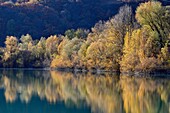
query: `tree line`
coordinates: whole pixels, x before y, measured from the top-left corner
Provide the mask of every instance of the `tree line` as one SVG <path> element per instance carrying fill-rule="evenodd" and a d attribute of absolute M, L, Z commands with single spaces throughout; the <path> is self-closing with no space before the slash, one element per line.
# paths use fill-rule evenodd
<path fill-rule="evenodd" d="M 169 19 L 170 15 L 170 6 L 164 6 L 159 2 L 151 1 L 153 2 L 149 2 L 141 3 L 137 8 L 135 14 L 133 12 L 131 7 L 127 5 L 121 7 L 118 13 L 107 21 L 99 21 L 91 30 L 79 29 L 75 30 L 73 29 L 65 31 L 65 35 L 56 35 L 45 38 L 42 37 L 40 40 L 33 40 L 29 34 L 21 36 L 19 40 L 13 36 L 7 36 L 5 43 L 5 48 L 0 48 L 0 61 L 1 67 L 41 67 L 64 68 L 72 68 L 90 70 L 94 70 L 119 71 L 124 72 L 147 71 L 151 71 L 163 69 L 169 69 L 170 65 L 170 42 L 169 44 L 170 23 Z"/>

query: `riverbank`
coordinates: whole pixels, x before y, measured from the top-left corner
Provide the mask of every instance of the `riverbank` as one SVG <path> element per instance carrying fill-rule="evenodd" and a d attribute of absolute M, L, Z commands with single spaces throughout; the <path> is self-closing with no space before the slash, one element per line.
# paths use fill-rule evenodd
<path fill-rule="evenodd" d="M 152 77 L 156 76 L 154 77 L 170 77 L 170 69 L 158 69 L 146 71 L 136 70 L 138 71 L 129 71 L 123 72 L 116 70 L 112 70 L 96 69 L 92 69 L 76 68 L 70 68 L 66 67 L 54 68 L 47 67 L 45 68 L 0 68 L 0 70 L 15 70 L 30 71 L 35 71 L 33 70 L 40 71 L 56 71 L 70 73 L 70 72 L 76 74 L 85 74 L 90 73 L 96 75 L 103 75 L 107 74 L 112 75 L 116 74 L 121 75 L 131 76 L 135 76 L 148 77 L 148 76 Z"/>
<path fill-rule="evenodd" d="M 166 75 L 170 77 L 170 69 L 158 69 L 147 71 L 138 71 L 140 70 L 136 71 L 130 71 L 122 72 L 114 70 L 115 71 L 108 70 L 94 69 L 90 70 L 78 68 L 63 68 L 59 67 L 61 68 L 54 68 L 51 70 L 55 70 L 59 71 L 64 72 L 81 73 L 87 73 L 98 74 L 96 75 L 101 74 L 107 74 L 105 73 L 114 74 L 124 75 L 131 76 L 144 76 L 142 77 L 150 76 L 154 76 L 159 77 L 163 76 L 162 77 Z"/>

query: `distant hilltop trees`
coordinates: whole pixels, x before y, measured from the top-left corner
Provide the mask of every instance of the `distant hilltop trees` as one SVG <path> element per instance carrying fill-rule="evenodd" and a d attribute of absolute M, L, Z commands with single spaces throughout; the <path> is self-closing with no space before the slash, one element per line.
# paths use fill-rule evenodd
<path fill-rule="evenodd" d="M 55 0 L 0 0 L 1 3 L 41 3 L 54 2 Z M 58 2 L 79 2 L 82 0 L 56 0 L 57 3 Z"/>
<path fill-rule="evenodd" d="M 57 2 L 72 2 L 70 3 L 77 2 L 89 2 L 87 1 L 92 2 L 93 1 L 88 0 L 0 0 L 1 3 L 20 3 L 18 4 L 23 3 L 42 3 Z M 146 2 L 150 0 L 93 0 L 94 3 L 95 2 L 103 2 L 108 3 L 123 2 Z M 169 1 L 167 0 L 161 0 L 162 1 Z M 158 0 L 156 0 L 158 1 L 160 1 Z"/>

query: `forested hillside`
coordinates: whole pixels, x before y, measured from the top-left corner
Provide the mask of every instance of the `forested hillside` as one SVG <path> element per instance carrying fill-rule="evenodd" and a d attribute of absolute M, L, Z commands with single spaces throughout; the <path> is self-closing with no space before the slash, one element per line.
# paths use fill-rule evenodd
<path fill-rule="evenodd" d="M 123 1 L 117 0 L 11 0 L 1 0 L 0 3 L 0 45 L 4 45 L 5 37 L 9 35 L 12 35 L 18 37 L 27 33 L 33 36 L 34 39 L 40 39 L 41 36 L 46 37 L 55 34 L 63 34 L 66 30 L 71 29 L 75 29 L 79 28 L 90 29 L 96 23 L 100 20 L 107 20 L 112 17 L 112 16 L 118 12 L 119 7 L 127 3 L 132 5 L 134 9 L 138 4 L 137 0 L 121 0 Z M 144 0 L 139 0 L 142 1 Z"/>

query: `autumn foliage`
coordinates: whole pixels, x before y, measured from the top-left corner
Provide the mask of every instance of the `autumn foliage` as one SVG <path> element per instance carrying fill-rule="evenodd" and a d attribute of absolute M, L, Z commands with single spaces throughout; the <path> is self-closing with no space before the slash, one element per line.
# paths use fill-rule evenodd
<path fill-rule="evenodd" d="M 47 38 L 42 37 L 40 40 L 33 40 L 30 35 L 24 35 L 19 39 L 13 36 L 7 36 L 5 43 L 6 47 L 0 49 L 0 57 L 1 67 L 43 67 L 62 68 L 66 68 L 84 70 L 99 70 L 110 71 L 133 72 L 139 71 L 142 72 L 149 72 L 157 70 L 168 69 L 170 68 L 170 56 L 169 58 L 170 50 L 169 45 L 170 23 L 169 19 L 170 15 L 170 10 L 168 6 L 164 6 L 159 2 L 146 2 L 139 5 L 136 10 L 136 14 L 133 14 L 132 8 L 127 5 L 121 7 L 118 13 L 107 21 L 100 21 L 90 30 L 80 29 L 74 30 L 72 29 L 65 32 L 65 35 L 51 36 Z"/>

